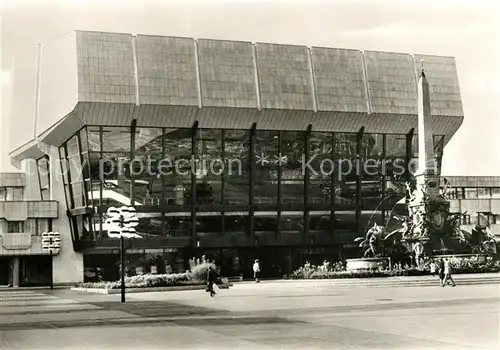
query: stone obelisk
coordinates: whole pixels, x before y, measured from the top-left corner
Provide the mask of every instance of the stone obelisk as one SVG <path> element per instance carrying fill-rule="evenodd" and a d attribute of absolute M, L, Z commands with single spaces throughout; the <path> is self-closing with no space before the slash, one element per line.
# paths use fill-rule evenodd
<path fill-rule="evenodd" d="M 418 87 L 418 169 L 416 174 L 417 188 L 424 192 L 431 199 L 437 199 L 439 196 L 439 181 L 440 171 L 437 160 L 435 158 L 434 152 L 433 135 L 431 123 L 431 115 L 430 96 L 429 85 L 423 67 L 419 76 Z"/>
<path fill-rule="evenodd" d="M 415 235 L 430 241 L 426 248 L 429 253 L 437 248 L 435 241 L 440 241 L 445 232 L 449 209 L 449 202 L 440 195 L 440 171 L 437 159 L 435 159 L 433 139 L 429 84 L 422 66 L 419 78 L 418 85 L 418 169 L 415 175 L 416 183 L 416 189 L 409 204 L 409 211 L 413 225 Z"/>

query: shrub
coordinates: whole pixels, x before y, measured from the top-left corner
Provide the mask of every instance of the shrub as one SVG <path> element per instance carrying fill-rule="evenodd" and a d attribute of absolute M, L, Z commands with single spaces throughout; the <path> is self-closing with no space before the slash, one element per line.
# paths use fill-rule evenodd
<path fill-rule="evenodd" d="M 324 264 L 321 266 L 316 266 L 307 264 L 294 271 L 287 277 L 293 279 L 327 279 L 350 278 L 392 277 L 397 276 L 420 276 L 430 274 L 430 259 L 426 258 L 419 267 L 400 266 L 402 264 L 395 264 L 392 269 L 364 270 L 346 271 L 344 265 L 340 263 L 332 264 Z M 459 257 L 451 259 L 452 272 L 456 274 L 494 272 L 500 272 L 500 261 L 495 261 L 489 257 L 486 262 L 479 262 L 476 256 L 464 258 Z"/>
<path fill-rule="evenodd" d="M 162 287 L 195 284 L 199 284 L 199 281 L 190 281 L 185 273 L 179 273 L 175 274 L 168 274 L 154 275 L 150 274 L 127 277 L 125 279 L 125 288 L 130 288 Z M 122 286 L 120 281 L 114 281 L 112 282 L 80 283 L 76 287 L 86 288 L 107 289 L 118 289 Z"/>
<path fill-rule="evenodd" d="M 191 280 L 201 282 L 205 282 L 207 279 L 207 275 L 209 266 L 210 266 L 214 269 L 217 267 L 212 263 L 205 262 L 198 265 L 194 266 L 188 275 L 188 278 Z"/>

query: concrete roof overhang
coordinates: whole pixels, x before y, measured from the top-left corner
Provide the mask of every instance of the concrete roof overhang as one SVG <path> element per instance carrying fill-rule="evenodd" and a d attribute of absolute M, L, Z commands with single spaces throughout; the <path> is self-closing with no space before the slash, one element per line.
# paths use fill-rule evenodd
<path fill-rule="evenodd" d="M 45 154 L 40 149 L 40 143 L 58 147 L 83 127 L 87 125 L 120 126 L 129 126 L 133 119 L 137 119 L 137 127 L 190 128 L 197 120 L 200 128 L 250 129 L 255 122 L 258 130 L 284 130 L 297 131 L 306 130 L 308 125 L 312 125 L 312 131 L 323 132 L 358 132 L 362 126 L 365 133 L 383 133 L 406 134 L 414 128 L 418 134 L 418 115 L 352 113 L 329 111 L 314 112 L 310 111 L 288 110 L 261 110 L 245 108 L 180 106 L 164 105 L 140 105 L 111 103 L 79 102 L 74 110 L 57 123 L 38 136 L 38 140 L 33 140 L 17 149 L 10 154 L 14 159 L 38 158 Z M 445 116 L 440 116 L 432 119 L 431 127 L 434 134 L 445 135 L 445 145 L 463 123 L 463 117 Z"/>

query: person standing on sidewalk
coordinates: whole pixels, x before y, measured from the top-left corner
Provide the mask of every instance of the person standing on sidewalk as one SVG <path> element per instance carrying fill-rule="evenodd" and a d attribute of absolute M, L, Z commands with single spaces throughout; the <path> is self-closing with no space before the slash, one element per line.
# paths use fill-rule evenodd
<path fill-rule="evenodd" d="M 259 278 L 260 270 L 260 264 L 258 259 L 256 259 L 253 265 L 254 278 L 256 283 L 258 283 L 260 282 Z"/>
<path fill-rule="evenodd" d="M 449 259 L 445 259 L 444 264 L 444 278 L 442 283 L 442 287 L 443 287 L 449 282 L 447 281 L 451 281 L 453 287 L 457 286 L 456 285 L 451 275 L 451 265 Z"/>

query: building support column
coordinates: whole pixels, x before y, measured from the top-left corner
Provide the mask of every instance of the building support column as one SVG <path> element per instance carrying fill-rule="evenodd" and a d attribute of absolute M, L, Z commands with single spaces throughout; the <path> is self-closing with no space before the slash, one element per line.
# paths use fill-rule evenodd
<path fill-rule="evenodd" d="M 381 174 L 381 200 L 384 201 L 386 197 L 387 183 L 387 175 L 385 169 L 386 146 L 386 136 L 387 135 L 383 134 L 382 138 L 382 152 L 381 159 L 382 163 L 381 168 L 382 169 Z M 381 221 L 383 225 L 386 225 L 386 211 L 383 206 L 381 209 Z"/>
<path fill-rule="evenodd" d="M 192 140 L 191 147 L 192 145 L 191 154 L 191 192 L 191 225 L 192 245 L 195 250 L 198 245 L 197 242 L 198 242 L 196 228 L 196 216 L 197 198 L 196 193 L 197 185 L 197 172 L 196 163 L 198 159 L 198 131 L 199 133 L 198 125 L 200 124 L 196 120 L 192 127 Z"/>
<path fill-rule="evenodd" d="M 304 212 L 303 220 L 304 234 L 306 237 L 309 233 L 310 220 L 309 209 L 309 188 L 310 172 L 308 167 L 305 167 L 305 173 L 303 174 L 304 178 L 304 204 L 303 208 Z M 310 155 L 310 138 L 311 134 L 312 126 L 313 125 L 309 124 L 305 132 L 304 139 L 305 143 L 304 148 L 304 158 L 306 165 L 309 161 Z"/>
<path fill-rule="evenodd" d="M 130 142 L 130 163 L 129 167 L 130 171 L 130 205 L 133 206 L 135 205 L 135 187 L 134 170 L 132 167 L 132 165 L 134 161 L 136 152 L 135 153 L 136 143 L 136 142 L 137 119 L 133 119 L 131 123 L 130 130 L 131 135 Z"/>
<path fill-rule="evenodd" d="M 361 163 L 362 161 L 361 153 L 362 151 L 362 142 L 364 131 L 364 127 L 361 127 L 357 134 L 356 157 L 356 222 L 357 232 L 362 234 L 364 229 L 361 226 L 361 216 L 362 202 L 361 198 L 362 192 L 362 178 L 361 169 L 363 168 Z"/>
<path fill-rule="evenodd" d="M 336 156 L 336 134 L 332 133 L 331 141 L 332 143 L 331 159 L 333 160 L 334 165 L 334 169 L 332 172 L 330 180 L 330 226 L 331 234 L 334 234 L 335 230 L 335 209 L 336 194 L 335 190 L 336 188 L 337 182 L 340 182 L 340 178 L 336 180 L 335 177 L 335 170 L 337 166 L 338 168 L 340 163 Z M 337 171 L 337 175 L 341 172 Z"/>
<path fill-rule="evenodd" d="M 251 239 L 255 244 L 254 223 L 254 191 L 255 161 L 254 153 L 256 133 L 256 128 L 257 124 L 253 122 L 250 132 L 249 162 L 249 226 L 248 228 Z"/>
<path fill-rule="evenodd" d="M 281 239 L 281 229 L 282 195 L 282 166 L 281 162 L 282 152 L 282 147 L 283 133 L 280 129 L 278 132 L 278 160 L 277 167 L 278 165 L 277 174 L 277 180 L 278 184 L 277 193 L 277 201 L 275 207 L 277 211 L 277 229 L 275 233 L 275 236 L 278 240 Z"/>
<path fill-rule="evenodd" d="M 11 270 L 12 286 L 15 287 L 19 287 L 20 285 L 20 257 L 16 256 L 12 258 L 11 266 Z"/>

